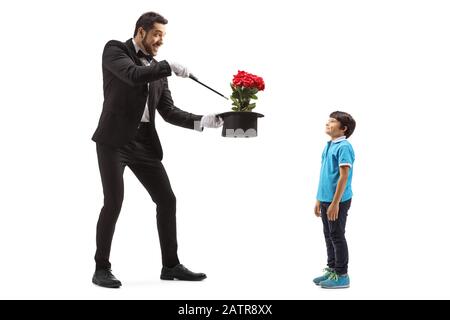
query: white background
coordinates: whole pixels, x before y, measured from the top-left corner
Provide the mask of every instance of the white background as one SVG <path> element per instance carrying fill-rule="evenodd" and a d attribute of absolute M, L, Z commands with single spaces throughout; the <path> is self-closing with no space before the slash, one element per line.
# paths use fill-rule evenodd
<path fill-rule="evenodd" d="M 448 141 L 450 66 L 450 8 L 446 1 L 133 1 L 19 1 L 1 2 L 0 15 L 1 56 L 0 135 L 1 139 L 0 218 L 0 298 L 79 299 L 385 299 L 448 298 L 449 231 L 448 184 Z M 103 199 L 94 143 L 90 139 L 98 120 L 102 103 L 101 56 L 104 44 L 110 39 L 129 40 L 140 13 L 157 10 L 168 19 L 167 36 L 159 56 L 183 63 L 204 82 L 229 95 L 229 83 L 238 69 L 261 75 L 267 83 L 255 110 L 267 116 L 259 121 L 259 137 L 254 139 L 225 139 L 213 128 L 200 133 L 168 125 L 158 115 L 157 124 L 165 153 L 164 162 L 178 201 L 179 252 L 182 263 L 193 270 L 207 273 L 209 279 L 200 283 L 159 281 L 161 263 L 153 201 L 128 169 L 125 173 L 125 199 L 115 235 L 112 254 L 113 270 L 124 285 L 120 290 L 101 289 L 90 283 L 94 269 L 95 227 Z M 320 274 L 327 260 L 320 222 L 313 213 L 322 150 L 327 140 L 323 128 L 330 112 L 337 109 L 351 113 L 358 123 L 352 141 L 356 154 L 353 185 L 354 197 L 347 228 L 352 286 L 349 290 L 325 291 L 312 285 L 311 279 Z M 230 103 L 189 80 L 171 77 L 170 84 L 177 107 L 198 114 L 229 111 Z"/>

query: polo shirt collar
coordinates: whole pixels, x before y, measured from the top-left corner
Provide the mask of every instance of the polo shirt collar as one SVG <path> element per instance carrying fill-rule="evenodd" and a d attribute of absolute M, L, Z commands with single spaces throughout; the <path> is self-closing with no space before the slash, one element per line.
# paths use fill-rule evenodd
<path fill-rule="evenodd" d="M 347 137 L 343 136 L 341 137 L 340 137 L 336 139 L 331 141 L 333 143 L 338 143 L 347 139 L 345 138 Z"/>

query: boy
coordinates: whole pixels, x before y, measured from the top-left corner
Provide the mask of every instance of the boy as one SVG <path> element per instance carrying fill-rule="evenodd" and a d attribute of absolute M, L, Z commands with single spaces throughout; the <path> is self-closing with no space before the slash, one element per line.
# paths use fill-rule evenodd
<path fill-rule="evenodd" d="M 322 155 L 322 162 L 320 174 L 320 179 L 314 212 L 316 216 L 322 218 L 324 235 L 326 243 L 328 260 L 328 266 L 324 275 L 316 278 L 312 281 L 323 288 L 348 288 L 350 284 L 350 279 L 347 273 L 348 261 L 348 249 L 345 234 L 345 229 L 347 214 L 351 204 L 352 194 L 351 184 L 353 171 L 354 153 L 352 146 L 347 140 L 352 134 L 355 128 L 356 123 L 350 114 L 344 112 L 336 111 L 330 114 L 329 119 L 326 125 L 326 133 L 332 138 L 327 144 Z"/>

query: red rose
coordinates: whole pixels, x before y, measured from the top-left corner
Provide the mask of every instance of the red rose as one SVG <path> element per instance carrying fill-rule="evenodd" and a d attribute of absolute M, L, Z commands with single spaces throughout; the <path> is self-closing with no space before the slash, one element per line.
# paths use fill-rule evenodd
<path fill-rule="evenodd" d="M 265 85 L 263 80 L 262 78 L 244 71 L 238 71 L 238 72 L 234 77 L 232 82 L 234 86 L 241 86 L 247 88 L 256 88 L 260 91 L 265 89 Z"/>
<path fill-rule="evenodd" d="M 239 70 L 237 74 L 234 76 L 231 84 L 233 91 L 231 98 L 233 102 L 234 107 L 233 108 L 234 111 L 250 111 L 255 107 L 255 103 L 251 103 L 251 99 L 257 99 L 254 96 L 257 92 L 265 89 L 265 85 L 264 81 L 261 77 Z M 253 89 L 251 90 L 243 90 L 245 89 Z"/>

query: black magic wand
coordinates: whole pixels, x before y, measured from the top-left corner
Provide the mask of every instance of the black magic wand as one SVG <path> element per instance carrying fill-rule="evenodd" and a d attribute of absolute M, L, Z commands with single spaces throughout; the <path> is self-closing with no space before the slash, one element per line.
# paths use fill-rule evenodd
<path fill-rule="evenodd" d="M 215 90 L 201 82 L 192 74 L 189 74 L 189 78 L 200 84 L 205 87 L 212 91 L 221 96 L 227 100 L 229 100 L 228 97 L 227 97 Z"/>

